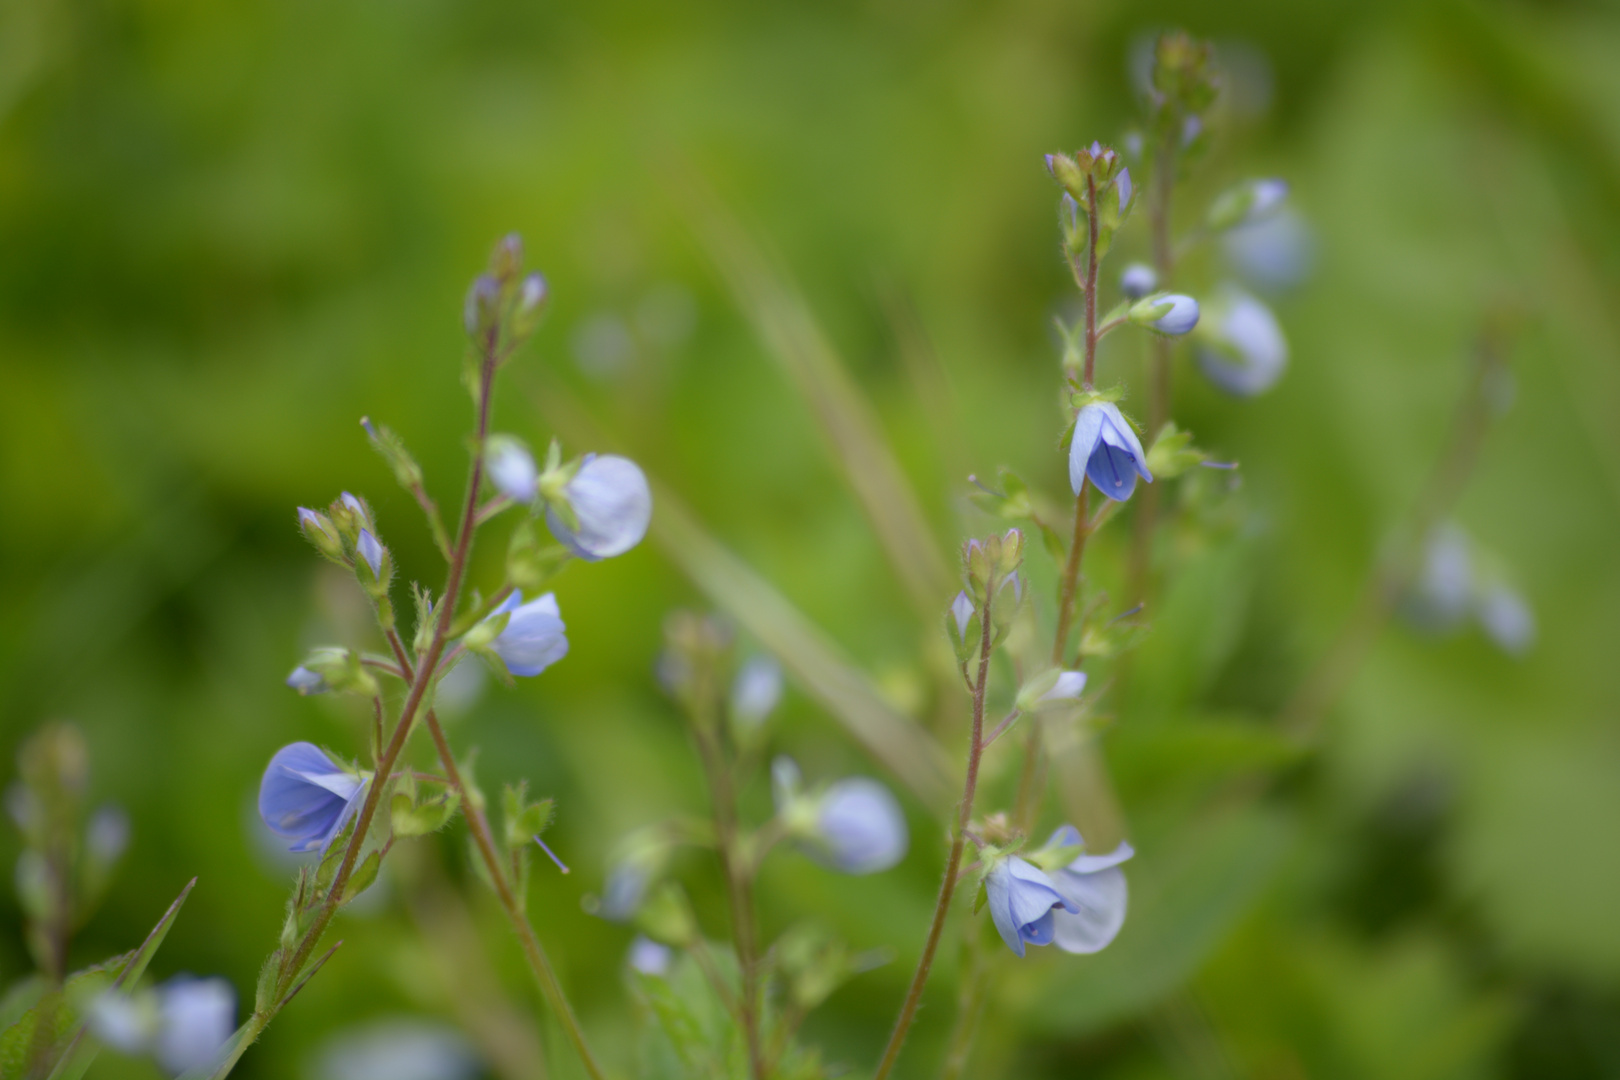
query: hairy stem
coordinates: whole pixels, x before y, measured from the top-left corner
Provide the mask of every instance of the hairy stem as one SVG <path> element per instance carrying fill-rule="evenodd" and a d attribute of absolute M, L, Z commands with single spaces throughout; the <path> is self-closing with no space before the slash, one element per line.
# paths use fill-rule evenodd
<path fill-rule="evenodd" d="M 981 618 L 981 637 L 977 679 L 973 687 L 972 732 L 965 780 L 950 850 L 928 936 L 910 987 L 873 1080 L 885 1080 L 893 1068 L 919 1007 L 954 895 L 973 806 L 983 748 L 983 726 L 989 665 L 992 648 L 992 607 L 994 590 L 987 587 Z"/>

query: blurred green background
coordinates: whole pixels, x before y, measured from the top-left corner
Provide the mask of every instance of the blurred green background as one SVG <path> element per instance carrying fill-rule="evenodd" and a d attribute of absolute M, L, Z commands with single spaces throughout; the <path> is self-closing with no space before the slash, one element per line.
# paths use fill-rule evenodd
<path fill-rule="evenodd" d="M 934 688 L 923 625 L 798 393 L 716 269 L 703 185 L 790 274 L 878 415 L 945 554 L 983 520 L 964 509 L 964 474 L 1010 465 L 1054 495 L 1063 491 L 1051 316 L 1070 303 L 1041 153 L 1120 135 L 1132 121 L 1131 48 L 1159 26 L 1184 25 L 1242 63 L 1250 107 L 1225 130 L 1190 201 L 1250 174 L 1285 176 L 1315 239 L 1312 275 L 1273 301 L 1292 344 L 1293 367 L 1273 393 L 1249 403 L 1218 398 L 1181 360 L 1176 414 L 1217 454 L 1243 461 L 1242 527 L 1186 561 L 1195 596 L 1166 604 L 1139 670 L 1175 682 L 1101 739 L 1130 836 L 1133 915 L 1117 945 L 1095 959 L 1043 954 L 1007 968 L 969 1073 L 976 1077 L 1620 1077 L 1620 22 L 1610 5 L 1571 3 L 925 3 L 598 3 L 0 0 L 0 761 L 41 721 L 71 717 L 91 741 L 94 797 L 127 807 L 134 839 L 110 901 L 74 945 L 81 963 L 132 947 L 191 875 L 200 881 L 152 971 L 226 975 L 245 996 L 276 936 L 289 870 L 257 841 L 251 800 L 268 754 L 295 738 L 363 754 L 362 720 L 340 702 L 296 697 L 279 683 L 311 643 L 366 639 L 361 594 L 327 574 L 294 529 L 292 507 L 366 493 L 407 579 L 442 575 L 418 517 L 356 426 L 366 413 L 405 435 L 442 504 L 459 499 L 469 410 L 458 382 L 461 293 L 498 235 L 516 229 L 554 288 L 553 315 L 501 383 L 496 425 L 538 445 L 581 416 L 671 486 L 709 530 L 825 630 L 895 701 L 953 733 L 966 703 Z M 652 541 L 624 558 L 569 570 L 556 587 L 573 645 L 566 662 L 512 691 L 490 683 L 454 724 L 488 787 L 521 775 L 560 800 L 554 843 L 576 873 L 537 876 L 530 909 L 598 1044 L 623 1067 L 632 1015 L 621 973 L 629 932 L 584 914 L 611 843 L 631 827 L 705 804 L 680 722 L 651 677 L 665 612 L 708 602 Z M 1225 818 L 1208 812 L 1213 787 L 1254 762 L 1273 713 L 1344 620 L 1361 580 L 1439 451 L 1481 318 L 1508 303 L 1529 314 L 1514 350 L 1518 401 L 1488 442 L 1456 517 L 1511 566 L 1540 623 L 1536 647 L 1515 661 L 1473 630 L 1437 639 L 1392 626 L 1331 713 L 1322 750 L 1258 805 Z M 410 908 L 399 879 L 337 925 L 346 946 L 241 1064 L 240 1077 L 325 1077 L 320 1048 L 349 1026 L 400 1017 L 444 1020 L 522 1044 L 535 995 L 454 831 L 398 860 L 416 879 L 457 886 L 470 907 Z M 783 856 L 764 878 L 766 930 L 815 914 L 860 948 L 892 944 L 897 960 L 843 989 L 807 1028 L 833 1061 L 871 1067 L 921 944 L 943 850 L 923 805 L 909 800 L 914 850 L 898 871 L 853 881 Z M 815 776 L 882 771 L 800 688 L 790 692 L 779 740 Z M 900 1072 L 933 1076 L 954 1007 L 949 955 Z M 15 899 L 0 899 L 0 982 L 29 970 Z M 712 867 L 685 866 L 723 932 Z M 1105 352 L 1102 378 L 1135 383 L 1133 352 Z M 474 570 L 486 589 L 499 578 L 499 524 Z M 450 947 L 456 933 L 482 934 L 493 968 Z M 1114 266 L 1144 249 L 1141 220 L 1123 235 Z M 1204 259 L 1185 284 L 1212 284 L 1219 261 Z M 104 1056 L 91 1076 L 143 1075 Z M 551 1074 L 575 1075 L 560 1046 Z"/>

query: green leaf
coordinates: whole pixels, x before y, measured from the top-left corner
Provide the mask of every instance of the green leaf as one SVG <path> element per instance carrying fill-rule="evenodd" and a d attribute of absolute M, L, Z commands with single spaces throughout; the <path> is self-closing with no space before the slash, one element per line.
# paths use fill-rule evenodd
<path fill-rule="evenodd" d="M 39 1064 L 32 1055 L 42 1054 L 42 1062 L 54 1058 L 71 1036 L 75 1041 L 82 1030 L 82 1021 L 75 1004 L 85 1002 L 116 984 L 115 980 L 135 954 L 131 953 L 114 957 L 69 976 L 62 992 L 46 992 L 12 1024 L 0 1033 L 0 1077 L 11 1078 L 37 1074 Z M 74 1055 L 75 1043 L 69 1045 L 57 1065 L 58 1070 Z M 40 1024 L 46 1025 L 44 1033 L 40 1032 Z M 88 1066 L 90 1058 L 85 1058 L 84 1067 Z M 83 1075 L 82 1066 L 75 1075 Z"/>
<path fill-rule="evenodd" d="M 379 848 L 366 856 L 354 870 L 346 883 L 339 903 L 345 905 L 351 902 L 377 879 L 380 866 L 381 851 Z"/>
<path fill-rule="evenodd" d="M 121 968 L 111 986 L 129 996 L 167 935 L 197 880 L 193 878 L 187 884 L 137 949 L 124 957 L 106 961 L 106 965 L 118 964 Z M 70 1045 L 50 1074 L 50 1080 L 80 1080 L 95 1058 L 98 1046 L 86 1037 L 82 1023 Z M 100 989 L 85 983 L 76 988 L 70 979 L 67 992 L 68 999 L 79 1009 Z M 0 1075 L 11 1076 L 0 1068 Z"/>

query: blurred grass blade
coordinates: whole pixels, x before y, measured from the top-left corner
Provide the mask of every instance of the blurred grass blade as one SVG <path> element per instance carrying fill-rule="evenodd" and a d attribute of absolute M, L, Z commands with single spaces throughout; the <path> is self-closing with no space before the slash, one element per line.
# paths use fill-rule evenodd
<path fill-rule="evenodd" d="M 814 623 L 758 573 L 709 534 L 669 487 L 648 472 L 655 506 L 649 534 L 671 560 L 705 593 L 711 603 L 737 620 L 764 644 L 807 691 L 924 803 L 943 813 L 952 805 L 955 784 L 948 758 L 941 745 L 911 719 L 888 704 L 869 680 Z M 569 441 L 606 449 L 612 444 L 570 392 L 556 380 L 542 375 L 531 382 L 529 393 L 541 413 Z"/>
<path fill-rule="evenodd" d="M 180 910 L 196 883 L 195 876 L 186 885 L 136 951 L 132 954 L 112 985 L 112 990 L 120 990 L 127 996 L 131 994 L 174 922 Z M 49 1080 L 79 1080 L 93 1062 L 99 1048 L 95 1042 L 85 1039 L 85 1026 L 81 1024 L 68 1048 L 50 1074 Z"/>
<path fill-rule="evenodd" d="M 653 482 L 656 509 L 651 532 L 661 547 L 715 603 L 755 635 L 796 679 L 917 796 L 938 811 L 950 807 L 952 787 L 946 756 L 941 746 L 911 720 L 888 705 L 861 671 L 842 655 L 835 644 L 774 587 L 704 531 L 697 521 L 666 486 Z"/>
<path fill-rule="evenodd" d="M 932 620 L 949 588 L 949 572 L 916 495 L 886 442 L 877 417 L 815 320 L 806 301 L 707 187 L 687 169 L 687 205 L 698 233 L 730 287 L 738 304 L 809 407 L 905 588 L 920 612 Z"/>

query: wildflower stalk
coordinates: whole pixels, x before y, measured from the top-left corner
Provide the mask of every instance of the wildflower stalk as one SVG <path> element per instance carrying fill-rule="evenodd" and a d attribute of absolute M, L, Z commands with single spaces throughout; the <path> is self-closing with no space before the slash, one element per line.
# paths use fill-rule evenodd
<path fill-rule="evenodd" d="M 1057 629 L 1053 649 L 1053 664 L 1061 666 L 1066 652 L 1073 612 L 1078 601 L 1079 575 L 1088 531 L 1088 489 L 1082 480 L 1076 503 L 1072 542 L 1060 586 Z M 1094 388 L 1094 372 L 1097 340 L 1096 301 L 1099 262 L 1097 253 L 1098 225 L 1095 177 L 1087 175 L 1088 254 L 1085 280 L 1083 389 L 1089 391 Z"/>
<path fill-rule="evenodd" d="M 710 787 L 717 848 L 728 890 L 733 940 L 742 977 L 742 990 L 737 1010 L 744 1032 L 752 1078 L 762 1080 L 766 1076 L 765 1057 L 761 1042 L 759 1012 L 759 974 L 753 904 L 749 880 L 753 862 L 740 857 L 734 790 L 716 728 L 697 721 L 694 716 L 693 732 Z"/>
<path fill-rule="evenodd" d="M 975 796 L 980 762 L 984 748 L 983 725 L 992 641 L 994 587 L 987 587 L 981 614 L 981 637 L 977 678 L 973 686 L 972 729 L 965 781 L 950 849 L 930 930 L 907 995 L 873 1080 L 885 1080 L 893 1068 L 920 1004 L 949 911 L 957 882 Z"/>
<path fill-rule="evenodd" d="M 1171 289 L 1175 257 L 1171 235 L 1171 205 L 1175 179 L 1176 138 L 1166 134 L 1153 162 L 1149 199 L 1149 210 L 1152 256 L 1159 289 Z M 1159 516 L 1159 490 L 1150 484 L 1143 492 L 1134 522 L 1129 572 L 1132 596 L 1145 601 L 1150 585 L 1151 553 Z M 1149 388 L 1148 432 L 1151 438 L 1171 419 L 1172 341 L 1168 336 L 1150 335 L 1148 373 Z"/>

